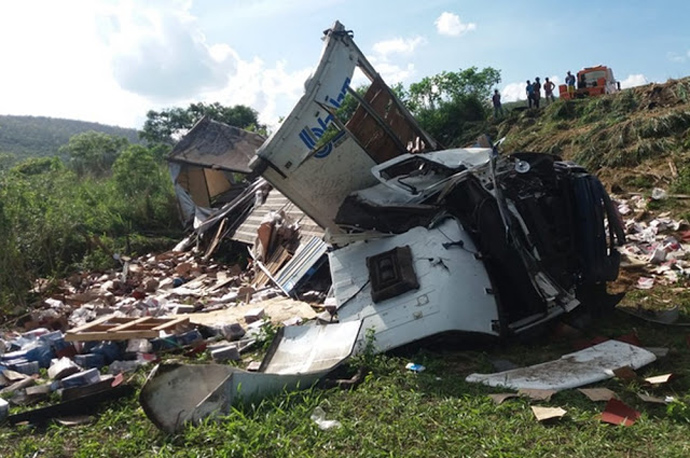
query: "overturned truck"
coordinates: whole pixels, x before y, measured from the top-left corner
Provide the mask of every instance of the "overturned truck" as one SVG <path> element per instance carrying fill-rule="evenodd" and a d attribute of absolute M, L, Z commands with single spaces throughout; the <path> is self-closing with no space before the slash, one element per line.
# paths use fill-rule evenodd
<path fill-rule="evenodd" d="M 625 239 L 618 217 L 601 183 L 581 167 L 547 154 L 521 153 L 503 156 L 490 146 L 443 150 L 418 124 L 365 58 L 340 22 L 326 32 L 326 42 L 318 69 L 307 83 L 305 94 L 277 131 L 260 147 L 250 165 L 326 230 L 332 247 L 329 258 L 339 321 L 363 320 L 362 330 L 374 329 L 379 350 L 385 350 L 426 337 L 448 331 L 504 336 L 521 333 L 579 306 L 582 301 L 595 308 L 613 302 L 606 294 L 605 282 L 617 278 L 619 258 L 614 246 Z M 356 67 L 372 82 L 362 97 L 350 86 Z M 348 93 L 359 103 L 350 119 L 340 119 L 338 110 Z"/>
<path fill-rule="evenodd" d="M 262 144 L 249 165 L 325 230 L 338 324 L 319 326 L 317 346 L 311 325 L 279 334 L 259 373 L 251 374 L 238 369 L 191 366 L 161 368 L 154 372 L 142 393 L 142 403 L 149 417 L 164 429 L 175 430 L 185 421 L 195 421 L 212 413 L 226 411 L 238 398 L 238 379 L 245 385 L 245 392 L 263 395 L 286 386 L 307 385 L 350 355 L 371 331 L 376 350 L 384 351 L 446 332 L 500 337 L 521 334 L 584 305 L 594 310 L 616 303 L 606 294 L 606 282 L 617 278 L 619 259 L 615 246 L 625 239 L 616 211 L 600 182 L 583 168 L 550 155 L 524 152 L 501 156 L 488 142 L 468 148 L 444 149 L 422 129 L 353 42 L 352 34 L 338 22 L 325 33 L 325 44 L 318 67 L 306 83 L 304 95 L 276 132 Z M 371 82 L 364 96 L 350 88 L 356 68 Z M 210 370 L 216 378 L 204 389 L 197 382 Z M 356 100 L 356 110 L 348 112 L 342 107 L 348 95 Z"/>

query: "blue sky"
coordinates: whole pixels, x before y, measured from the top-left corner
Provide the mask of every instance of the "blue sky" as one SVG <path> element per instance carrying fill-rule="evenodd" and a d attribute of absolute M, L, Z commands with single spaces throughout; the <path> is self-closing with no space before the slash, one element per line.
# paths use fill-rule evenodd
<path fill-rule="evenodd" d="M 523 97 L 523 81 L 539 76 L 562 82 L 566 71 L 599 64 L 609 65 L 625 87 L 690 75 L 690 2 L 686 0 L 581 2 L 487 0 L 483 2 L 439 0 L 416 1 L 310 0 L 186 0 L 176 1 L 90 0 L 50 1 L 28 0 L 0 3 L 0 58 L 4 68 L 0 75 L 0 113 L 71 118 L 140 128 L 147 110 L 182 105 L 197 101 L 250 105 L 260 112 L 261 120 L 271 125 L 288 113 L 301 94 L 303 83 L 317 63 L 322 45 L 320 36 L 337 19 L 354 32 L 356 42 L 388 83 L 409 84 L 429 75 L 473 66 L 498 68 L 502 73 L 501 90 L 505 101 Z"/>

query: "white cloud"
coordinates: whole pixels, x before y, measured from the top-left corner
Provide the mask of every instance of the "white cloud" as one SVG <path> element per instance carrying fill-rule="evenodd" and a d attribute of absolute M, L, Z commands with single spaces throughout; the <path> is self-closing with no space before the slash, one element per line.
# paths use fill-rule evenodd
<path fill-rule="evenodd" d="M 259 112 L 259 120 L 273 128 L 277 127 L 280 116 L 287 115 L 292 107 L 303 94 L 305 82 L 313 70 L 308 68 L 290 72 L 286 70 L 287 62 L 283 61 L 277 62 L 275 67 L 268 67 L 259 57 L 249 61 L 239 60 L 236 74 L 229 79 L 227 86 L 220 90 L 201 94 L 202 101 L 219 101 L 225 105 L 232 105 L 241 104 L 253 107 Z"/>
<path fill-rule="evenodd" d="M 509 83 L 500 91 L 501 95 L 502 102 L 512 102 L 520 100 L 526 100 L 526 96 L 525 89 L 526 83 L 520 82 L 513 83 Z"/>
<path fill-rule="evenodd" d="M 625 79 L 620 82 L 621 88 L 624 89 L 642 85 L 650 83 L 649 82 L 646 77 L 642 74 L 631 74 Z"/>
<path fill-rule="evenodd" d="M 460 36 L 470 31 L 476 30 L 477 26 L 475 23 L 463 23 L 458 15 L 448 12 L 443 12 L 435 21 L 434 23 L 439 34 L 449 36 Z"/>
<path fill-rule="evenodd" d="M 9 114 L 60 117 L 93 121 L 131 127 L 139 122 L 151 104 L 140 97 L 122 91 L 113 79 L 107 49 L 99 38 L 99 24 L 96 20 L 102 7 L 97 2 L 85 1 L 67 2 L 8 2 L 0 4 L 0 42 L 13 44 L 0 47 L 0 59 L 16 70 L 0 72 L 0 96 L 2 112 Z"/>
<path fill-rule="evenodd" d="M 188 3 L 152 1 L 145 4 L 124 2 L 99 18 L 103 21 L 108 21 L 113 27 L 101 35 L 108 47 L 114 76 L 122 88 L 136 94 L 162 102 L 172 101 L 193 95 L 199 91 L 223 88 L 227 83 L 228 78 L 237 70 L 237 58 L 228 45 L 209 45 L 201 32 L 195 19 L 187 10 L 192 6 Z"/>
<path fill-rule="evenodd" d="M 408 39 L 398 38 L 378 42 L 373 45 L 373 51 L 381 57 L 386 58 L 392 54 L 411 54 L 420 45 L 426 43 L 426 39 L 420 36 Z"/>
<path fill-rule="evenodd" d="M 384 62 L 382 62 L 376 65 L 376 70 L 382 77 L 389 86 L 406 81 L 413 75 L 415 74 L 415 68 L 413 63 L 409 63 L 404 66 L 396 65 Z"/>
<path fill-rule="evenodd" d="M 427 43 L 426 37 L 418 36 L 410 38 L 396 38 L 382 41 L 375 43 L 372 47 L 373 53 L 366 57 L 389 86 L 407 81 L 415 74 L 415 66 L 409 60 L 420 45 L 421 46 Z M 354 87 L 369 84 L 369 80 L 356 72 L 352 85 Z"/>
<path fill-rule="evenodd" d="M 22 71 L 0 71 L 0 111 L 5 114 L 45 116 L 85 120 L 128 127 L 141 127 L 147 111 L 186 105 L 192 102 L 219 102 L 224 105 L 245 104 L 259 111 L 261 122 L 275 126 L 280 115 L 286 115 L 302 93 L 304 83 L 311 71 L 310 67 L 290 71 L 287 62 L 268 63 L 254 57 L 239 56 L 230 43 L 208 41 L 197 20 L 191 13 L 191 2 L 157 0 L 143 4 L 129 0 L 117 2 L 90 0 L 76 0 L 67 3 L 48 1 L 40 3 L 41 15 L 35 15 L 37 4 L 26 2 L 0 2 L 0 41 L 14 45 L 0 47 L 0 62 L 12 62 L 12 67 Z"/>

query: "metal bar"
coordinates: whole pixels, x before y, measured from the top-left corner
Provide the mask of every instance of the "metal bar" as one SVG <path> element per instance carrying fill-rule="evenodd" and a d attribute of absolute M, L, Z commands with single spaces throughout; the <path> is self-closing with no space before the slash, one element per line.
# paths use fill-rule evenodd
<path fill-rule="evenodd" d="M 369 115 L 373 117 L 376 122 L 389 136 L 400 150 L 402 155 L 407 152 L 406 144 L 405 146 L 399 137 L 367 101 L 362 98 L 359 94 L 348 85 L 348 92 L 356 99 Z"/>

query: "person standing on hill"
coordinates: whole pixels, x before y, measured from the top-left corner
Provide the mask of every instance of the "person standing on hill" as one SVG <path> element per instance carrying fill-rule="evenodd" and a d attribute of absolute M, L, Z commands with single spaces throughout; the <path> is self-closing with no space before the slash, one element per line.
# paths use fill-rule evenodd
<path fill-rule="evenodd" d="M 569 70 L 565 79 L 565 82 L 567 86 L 567 90 L 569 95 L 571 99 L 574 98 L 575 88 L 575 84 L 576 80 L 574 74 L 573 76 Z"/>
<path fill-rule="evenodd" d="M 526 80 L 526 91 L 528 103 L 528 108 L 532 108 L 534 99 L 533 95 L 534 91 L 534 88 L 530 80 Z"/>
<path fill-rule="evenodd" d="M 498 89 L 495 89 L 492 99 L 494 110 L 494 116 L 495 118 L 499 118 L 499 113 L 502 118 L 503 112 L 503 110 L 501 102 L 501 97 L 499 92 Z"/>
<path fill-rule="evenodd" d="M 553 91 L 555 87 L 555 84 L 547 78 L 546 76 L 544 85 L 545 97 L 545 101 L 548 106 L 549 102 L 553 102 L 554 100 Z"/>
<path fill-rule="evenodd" d="M 540 93 L 541 87 L 540 78 L 536 76 L 534 84 L 533 85 L 533 92 L 534 104 L 535 108 L 539 108 L 541 95 Z"/>

